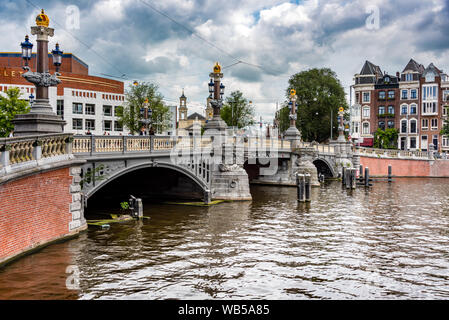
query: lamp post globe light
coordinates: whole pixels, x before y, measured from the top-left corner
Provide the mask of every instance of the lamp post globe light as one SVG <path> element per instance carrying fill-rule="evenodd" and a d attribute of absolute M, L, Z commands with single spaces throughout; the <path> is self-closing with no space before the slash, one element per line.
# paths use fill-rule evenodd
<path fill-rule="evenodd" d="M 217 61 L 213 69 L 213 72 L 209 75 L 211 79 L 208 85 L 210 97 L 211 98 L 210 103 L 213 109 L 213 117 L 206 123 L 205 130 L 214 129 L 223 132 L 226 130 L 227 126 L 225 122 L 221 119 L 220 112 L 223 103 L 223 99 L 225 86 L 222 84 L 220 79 L 223 78 L 223 73 L 221 73 L 221 67 Z"/>
<path fill-rule="evenodd" d="M 29 41 L 29 37 L 27 34 L 25 37 L 25 41 L 21 43 L 22 55 L 24 62 L 25 63 L 24 70 L 29 70 L 28 64 L 29 66 L 29 60 L 31 59 L 32 51 L 33 44 Z"/>
<path fill-rule="evenodd" d="M 29 67 L 29 62 L 31 58 L 33 45 L 30 41 L 28 36 L 25 37 L 25 41 L 20 44 L 22 49 L 22 57 L 24 61 L 24 65 L 23 69 L 27 72 L 21 75 L 28 81 L 36 86 L 36 95 L 32 102 L 30 98 L 31 109 L 29 113 L 17 115 L 13 121 L 15 126 L 14 131 L 15 136 L 33 135 L 53 133 L 62 133 L 66 122 L 54 112 L 49 102 L 49 87 L 56 86 L 62 81 L 56 77 L 59 75 L 59 68 L 62 63 L 62 56 L 63 52 L 59 49 L 59 45 L 52 51 L 53 57 L 53 62 L 56 67 L 57 72 L 53 75 L 49 73 L 48 43 L 50 37 L 54 36 L 54 29 L 49 27 L 49 19 L 42 8 L 41 12 L 36 18 L 36 25 L 31 27 L 31 34 L 37 36 L 37 51 L 36 55 L 37 63 L 37 68 L 36 72 L 31 71 Z"/>

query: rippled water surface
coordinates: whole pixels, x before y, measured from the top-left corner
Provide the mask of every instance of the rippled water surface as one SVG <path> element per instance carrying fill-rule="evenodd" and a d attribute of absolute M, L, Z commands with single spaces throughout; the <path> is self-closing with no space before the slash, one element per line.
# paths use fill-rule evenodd
<path fill-rule="evenodd" d="M 152 218 L 144 221 L 112 225 L 109 230 L 91 229 L 76 239 L 50 246 L 39 252 L 25 257 L 0 270 L 0 299 L 113 299 L 117 298 L 138 299 L 165 299 L 170 298 L 193 299 L 406 299 L 420 298 L 449 299 L 449 179 L 397 179 L 392 185 L 380 181 L 368 192 L 361 188 L 352 192 L 343 190 L 337 181 L 313 190 L 313 202 L 309 205 L 297 204 L 295 188 L 252 186 L 253 202 L 223 203 L 209 208 L 168 205 L 145 205 L 145 214 Z M 66 290 L 66 268 L 71 265 L 78 267 L 80 272 L 80 290 Z"/>

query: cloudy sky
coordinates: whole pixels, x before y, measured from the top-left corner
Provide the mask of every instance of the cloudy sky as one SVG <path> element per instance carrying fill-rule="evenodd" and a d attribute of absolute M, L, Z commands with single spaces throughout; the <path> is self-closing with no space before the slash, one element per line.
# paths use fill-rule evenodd
<path fill-rule="evenodd" d="M 183 88 L 188 99 L 189 113 L 204 112 L 208 77 L 215 61 L 219 61 L 223 67 L 226 93 L 240 89 L 256 108 L 257 117 L 262 116 L 264 121 L 272 120 L 277 102 L 283 102 L 289 77 L 295 73 L 315 67 L 328 67 L 334 70 L 348 93 L 354 74 L 359 72 L 365 60 L 371 61 L 390 73 L 402 70 L 411 57 L 426 66 L 432 62 L 445 71 L 449 66 L 449 0 L 350 0 L 346 1 L 324 0 L 285 1 L 269 0 L 160 0 L 83 0 L 79 1 L 33 0 L 0 0 L 0 51 L 18 51 L 20 43 L 32 24 L 40 8 L 44 8 L 51 19 L 51 26 L 55 28 L 55 35 L 49 45 L 51 49 L 58 40 L 63 51 L 73 53 L 87 63 L 93 75 L 123 76 L 126 86 L 134 80 L 156 82 L 168 103 L 176 104 Z"/>

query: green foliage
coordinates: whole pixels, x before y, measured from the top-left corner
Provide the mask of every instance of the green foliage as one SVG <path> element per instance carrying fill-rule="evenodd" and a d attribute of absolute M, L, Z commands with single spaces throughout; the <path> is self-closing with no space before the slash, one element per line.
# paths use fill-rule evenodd
<path fill-rule="evenodd" d="M 346 110 L 348 106 L 346 101 L 344 89 L 337 77 L 335 72 L 328 68 L 315 68 L 295 74 L 289 80 L 289 85 L 286 91 L 287 100 L 289 98 L 291 89 L 295 89 L 297 97 L 296 105 L 298 111 L 296 125 L 305 141 L 313 141 L 322 142 L 330 138 L 331 109 L 332 111 L 333 136 L 335 140 L 338 133 L 338 126 L 337 119 L 339 106 Z M 288 108 L 281 109 L 279 120 L 281 131 L 289 127 Z"/>
<path fill-rule="evenodd" d="M 238 91 L 233 91 L 235 92 L 231 92 L 230 96 L 226 98 L 226 100 L 221 110 L 221 117 L 226 123 L 229 127 L 235 126 L 239 128 L 243 128 L 247 126 L 253 125 L 255 123 L 254 119 L 255 113 L 254 107 L 250 106 L 248 99 L 244 98 L 242 92 Z"/>
<path fill-rule="evenodd" d="M 83 189 L 84 183 L 89 183 L 95 179 L 95 181 L 100 181 L 106 178 L 103 174 L 104 166 L 105 165 L 101 164 L 94 170 L 86 171 L 83 175 L 81 180 L 80 183 L 81 189 Z"/>
<path fill-rule="evenodd" d="M 129 203 L 125 201 L 126 202 L 121 202 L 120 205 L 122 210 L 128 210 L 129 208 Z"/>
<path fill-rule="evenodd" d="M 150 119 L 151 121 L 149 125 L 154 127 L 159 132 L 161 132 L 168 128 L 170 124 L 171 114 L 169 107 L 164 105 L 163 100 L 162 102 L 163 96 L 158 91 L 158 87 L 156 84 L 143 82 L 136 85 L 130 85 L 128 90 L 125 91 L 127 103 L 124 107 L 117 110 L 118 120 L 120 124 L 128 129 L 133 134 L 140 132 L 143 125 L 141 122 L 145 117 L 139 112 L 147 98 L 149 102 L 149 107 L 152 111 Z"/>
<path fill-rule="evenodd" d="M 12 121 L 17 114 L 24 114 L 30 112 L 30 107 L 28 101 L 22 100 L 20 98 L 20 88 L 11 88 L 6 91 L 6 97 L 0 96 L 0 137 L 7 137 L 14 130 L 14 126 Z"/>
<path fill-rule="evenodd" d="M 397 149 L 397 141 L 399 133 L 399 131 L 395 128 L 388 128 L 385 130 L 378 129 L 374 134 L 374 145 L 373 143 L 374 148 L 387 149 Z"/>
<path fill-rule="evenodd" d="M 441 135 L 444 135 L 449 136 L 449 122 L 448 120 L 444 120 L 443 127 L 440 132 Z M 446 108 L 447 111 L 449 111 L 449 107 L 445 106 L 443 107 Z"/>

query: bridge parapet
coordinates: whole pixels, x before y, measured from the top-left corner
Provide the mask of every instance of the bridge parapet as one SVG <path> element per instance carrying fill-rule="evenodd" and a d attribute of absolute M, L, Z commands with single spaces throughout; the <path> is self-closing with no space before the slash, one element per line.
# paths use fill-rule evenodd
<path fill-rule="evenodd" d="M 361 156 L 375 157 L 388 158 L 411 159 L 433 159 L 433 153 L 424 151 L 407 151 L 401 150 L 383 149 L 369 148 L 361 147 L 357 147 L 356 152 Z"/>
<path fill-rule="evenodd" d="M 73 159 L 72 148 L 72 134 L 47 134 L 36 136 L 26 136 L 0 139 L 0 177 L 7 175 L 14 172 L 27 169 L 54 162 Z"/>

